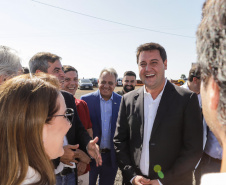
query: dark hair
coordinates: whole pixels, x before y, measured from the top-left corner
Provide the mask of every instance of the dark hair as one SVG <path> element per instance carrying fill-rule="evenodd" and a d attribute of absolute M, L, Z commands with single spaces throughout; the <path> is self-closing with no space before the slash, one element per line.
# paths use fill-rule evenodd
<path fill-rule="evenodd" d="M 203 7 L 203 17 L 197 31 L 197 50 L 198 62 L 201 66 L 201 79 L 205 88 L 207 85 L 211 76 L 212 76 L 219 87 L 220 92 L 219 92 L 218 115 L 219 120 L 223 123 L 226 123 L 226 116 L 225 112 L 226 108 L 226 60 L 225 62 L 226 56 L 226 48 L 225 44 L 226 40 L 226 13 L 225 0 L 207 0 Z"/>
<path fill-rule="evenodd" d="M 28 68 L 29 67 L 22 67 L 23 71 L 23 74 L 29 74 L 30 72 Z"/>
<path fill-rule="evenodd" d="M 191 83 L 193 81 L 193 77 L 195 77 L 199 79 L 200 79 L 201 75 L 201 69 L 199 64 L 195 65 L 193 65 L 189 72 L 189 76 L 188 79 Z"/>
<path fill-rule="evenodd" d="M 136 79 L 136 74 L 132 71 L 127 71 L 124 73 L 124 77 L 127 76 L 134 76 Z"/>
<path fill-rule="evenodd" d="M 61 60 L 61 57 L 58 56 L 54 54 L 47 52 L 40 52 L 36 54 L 30 59 L 29 64 L 30 71 L 31 73 L 35 73 L 37 69 L 38 70 L 39 70 L 43 72 L 47 73 L 48 68 L 49 66 L 48 67 L 48 62 L 53 63 L 57 60 Z"/>
<path fill-rule="evenodd" d="M 137 58 L 137 62 L 138 64 L 140 53 L 143 51 L 147 51 L 158 50 L 160 53 L 161 59 L 162 57 L 163 62 L 167 59 L 167 55 L 165 50 L 160 44 L 156 43 L 147 43 L 142 45 L 141 45 L 137 48 L 137 52 L 136 56 Z"/>
<path fill-rule="evenodd" d="M 75 71 L 77 74 L 78 76 L 78 71 L 73 67 L 69 65 L 63 65 L 63 69 L 64 73 L 70 72 L 71 71 Z"/>

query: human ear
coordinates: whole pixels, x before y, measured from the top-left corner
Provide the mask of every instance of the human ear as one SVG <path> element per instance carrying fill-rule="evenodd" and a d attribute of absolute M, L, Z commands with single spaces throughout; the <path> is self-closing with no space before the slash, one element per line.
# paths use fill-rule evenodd
<path fill-rule="evenodd" d="M 44 72 L 38 69 L 34 72 L 37 73 Z"/>
<path fill-rule="evenodd" d="M 164 62 L 164 69 L 167 70 L 167 58 Z"/>
<path fill-rule="evenodd" d="M 209 89 L 210 93 L 209 91 L 210 103 L 210 107 L 212 110 L 216 110 L 218 106 L 219 100 L 219 87 L 218 85 L 213 78 L 212 76 L 209 80 Z"/>

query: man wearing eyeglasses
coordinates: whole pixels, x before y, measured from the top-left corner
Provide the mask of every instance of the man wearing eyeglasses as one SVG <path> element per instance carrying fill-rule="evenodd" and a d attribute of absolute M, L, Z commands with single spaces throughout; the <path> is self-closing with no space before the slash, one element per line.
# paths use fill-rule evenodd
<path fill-rule="evenodd" d="M 102 159 L 100 154 L 98 145 L 96 144 L 98 141 L 98 136 L 92 140 L 82 124 L 79 118 L 76 107 L 73 95 L 65 91 L 60 91 L 64 97 L 67 108 L 72 108 L 74 111 L 74 118 L 72 122 L 72 127 L 68 132 L 64 140 L 64 155 L 54 161 L 57 184 L 58 185 L 64 184 L 71 185 L 77 184 L 77 171 L 73 169 L 75 169 L 75 163 L 77 162 L 76 158 L 78 153 L 75 151 L 78 147 L 82 150 L 88 152 L 88 154 L 96 160 L 96 166 L 102 165 Z M 35 73 L 42 72 L 54 75 L 58 78 L 62 89 L 64 84 L 64 77 L 65 77 L 60 60 L 62 59 L 55 54 L 44 52 L 40 52 L 35 55 L 30 59 L 29 64 L 30 72 Z M 84 159 L 85 161 L 91 159 Z M 78 145 L 75 144 L 80 144 Z"/>

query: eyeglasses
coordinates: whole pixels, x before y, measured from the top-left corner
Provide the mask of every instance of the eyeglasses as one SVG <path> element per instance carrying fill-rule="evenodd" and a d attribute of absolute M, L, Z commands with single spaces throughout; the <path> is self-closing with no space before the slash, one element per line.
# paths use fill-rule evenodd
<path fill-rule="evenodd" d="M 74 118 L 74 110 L 70 108 L 67 108 L 66 111 L 67 112 L 63 115 L 55 115 L 51 116 L 54 117 L 62 116 L 72 123 Z"/>

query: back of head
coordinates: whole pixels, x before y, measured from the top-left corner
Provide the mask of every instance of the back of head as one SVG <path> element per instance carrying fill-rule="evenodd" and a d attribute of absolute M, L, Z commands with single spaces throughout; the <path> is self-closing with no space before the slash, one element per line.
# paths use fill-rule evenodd
<path fill-rule="evenodd" d="M 39 70 L 43 72 L 47 73 L 48 67 L 48 62 L 53 63 L 57 60 L 61 60 L 62 59 L 58 56 L 54 54 L 47 52 L 40 52 L 36 54 L 30 59 L 29 64 L 30 72 L 32 73 L 36 73 L 36 70 Z"/>
<path fill-rule="evenodd" d="M 189 76 L 188 79 L 191 83 L 193 81 L 193 77 L 197 77 L 195 78 L 200 79 L 201 75 L 201 69 L 199 64 L 195 64 L 197 65 L 193 65 L 189 72 Z"/>
<path fill-rule="evenodd" d="M 226 106 L 226 0 L 207 0 L 204 5 L 203 10 L 203 17 L 201 22 L 197 31 L 197 47 L 198 61 L 201 65 L 201 78 L 205 88 L 208 83 L 211 75 L 215 81 L 218 85 L 220 90 L 219 94 L 220 96 L 218 106 L 218 117 L 221 123 L 226 123 L 226 112 L 225 114 Z"/>
<path fill-rule="evenodd" d="M 23 71 L 23 74 L 29 74 L 30 72 L 28 67 L 22 67 Z"/>
<path fill-rule="evenodd" d="M 148 43 L 140 45 L 137 49 L 137 53 L 136 55 L 137 59 L 137 63 L 138 63 L 140 54 L 142 51 L 147 51 L 158 50 L 160 53 L 161 59 L 162 57 L 163 62 L 167 59 L 167 55 L 165 50 L 164 47 L 163 48 L 160 44 L 156 43 Z"/>
<path fill-rule="evenodd" d="M 16 51 L 6 46 L 0 46 L 0 76 L 8 77 L 12 76 L 17 75 L 18 70 L 21 68 L 20 59 L 18 56 Z"/>
<path fill-rule="evenodd" d="M 58 111 L 59 107 L 56 102 L 59 95 L 59 90 L 50 83 L 43 80 L 37 77 L 32 77 L 29 75 L 22 75 L 6 81 L 3 85 L 0 86 L 0 131 L 1 135 L 0 156 L 0 184 L 21 184 L 25 177 L 29 166 L 31 167 L 40 174 L 41 178 L 38 184 L 54 184 L 55 180 L 52 163 L 45 151 L 42 137 L 44 124 L 48 124 L 49 118 Z"/>
<path fill-rule="evenodd" d="M 124 73 L 124 77 L 127 76 L 134 76 L 136 80 L 136 74 L 132 71 L 127 71 Z"/>

